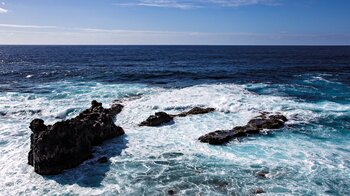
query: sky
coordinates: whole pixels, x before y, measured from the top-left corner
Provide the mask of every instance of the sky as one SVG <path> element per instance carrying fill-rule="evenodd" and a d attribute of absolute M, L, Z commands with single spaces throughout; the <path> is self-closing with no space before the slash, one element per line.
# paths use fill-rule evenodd
<path fill-rule="evenodd" d="M 0 44 L 47 44 L 122 45 L 350 45 L 350 0 L 0 0 Z"/>

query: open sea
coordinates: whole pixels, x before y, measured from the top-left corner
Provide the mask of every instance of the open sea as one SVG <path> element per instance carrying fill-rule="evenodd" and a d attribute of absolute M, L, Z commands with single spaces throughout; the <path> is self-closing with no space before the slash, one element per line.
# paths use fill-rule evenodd
<path fill-rule="evenodd" d="M 0 46 L 0 195 L 167 195 L 170 189 L 179 195 L 251 195 L 255 189 L 262 188 L 266 195 L 350 195 L 350 47 L 234 46 Z M 92 99 L 102 102 L 107 107 L 115 100 L 122 100 L 126 108 L 117 116 L 116 124 L 124 128 L 126 135 L 106 142 L 94 150 L 94 158 L 57 176 L 43 176 L 36 174 L 27 163 L 31 132 L 28 125 L 34 118 L 42 118 L 48 124 L 71 118 L 90 106 Z M 244 125 L 261 111 L 280 112 L 290 120 L 283 129 L 234 141 L 222 146 L 212 146 L 197 140 L 201 135 L 220 129 L 230 129 L 235 126 Z M 159 127 L 138 127 L 139 123 L 155 112 L 179 113 L 196 106 L 218 108 L 214 113 L 175 119 L 175 123 Z M 102 156 L 110 157 L 109 164 L 97 164 L 95 160 Z M 264 180 L 256 176 L 259 171 L 269 172 Z"/>

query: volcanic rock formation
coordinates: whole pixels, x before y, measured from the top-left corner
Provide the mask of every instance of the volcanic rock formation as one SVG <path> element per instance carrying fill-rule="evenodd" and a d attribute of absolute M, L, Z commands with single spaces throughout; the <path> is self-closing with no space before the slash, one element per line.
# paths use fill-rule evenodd
<path fill-rule="evenodd" d="M 87 109 L 74 118 L 56 123 L 53 125 L 45 125 L 43 120 L 39 119 L 33 120 L 30 124 L 30 129 L 32 130 L 31 139 L 30 151 L 28 154 L 28 164 L 32 165 L 36 173 L 44 175 L 52 175 L 61 173 L 63 170 L 75 167 L 82 163 L 84 161 L 92 157 L 92 147 L 98 145 L 104 141 L 124 134 L 124 130 L 114 124 L 114 119 L 117 114 L 121 112 L 123 106 L 119 104 L 114 104 L 111 108 L 107 109 L 103 108 L 101 103 L 94 100 L 91 107 Z"/>
<path fill-rule="evenodd" d="M 168 123 L 173 121 L 174 117 L 185 117 L 189 115 L 192 115 L 203 114 L 215 111 L 215 108 L 204 108 L 196 107 L 186 112 L 183 112 L 179 114 L 175 115 L 171 115 L 164 112 L 158 112 L 153 115 L 149 116 L 146 120 L 140 123 L 139 126 L 159 126 L 163 124 Z"/>
<path fill-rule="evenodd" d="M 231 130 L 220 130 L 212 132 L 209 133 L 200 137 L 199 139 L 201 142 L 208 143 L 214 145 L 218 145 L 226 143 L 233 139 L 243 137 L 254 134 L 260 134 L 260 131 L 264 129 L 278 129 L 282 128 L 287 120 L 286 116 L 280 115 L 269 115 L 265 113 L 252 119 L 244 126 L 239 126 L 235 127 Z"/>

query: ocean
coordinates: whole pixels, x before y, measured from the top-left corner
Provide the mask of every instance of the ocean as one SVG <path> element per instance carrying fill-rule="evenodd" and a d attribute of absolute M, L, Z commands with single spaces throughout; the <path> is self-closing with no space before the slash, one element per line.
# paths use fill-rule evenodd
<path fill-rule="evenodd" d="M 317 46 L 0 46 L 0 177 L 0 195 L 168 195 L 170 190 L 179 195 L 251 195 L 254 190 L 261 188 L 269 195 L 348 195 L 350 191 L 350 47 Z M 126 135 L 106 142 L 94 149 L 94 158 L 57 176 L 40 176 L 27 163 L 27 154 L 30 146 L 30 134 L 29 123 L 36 118 L 44 119 L 47 125 L 74 117 L 87 108 L 94 99 L 108 106 L 115 100 L 121 100 L 126 108 L 116 117 L 116 124 L 125 130 Z M 233 141 L 225 145 L 214 146 L 199 142 L 198 137 L 215 130 L 228 129 L 245 124 L 262 111 L 279 112 L 289 119 L 285 128 Z M 180 113 L 196 106 L 211 107 L 218 109 L 212 113 L 175 119 L 175 123 L 158 127 L 138 127 L 139 123 L 155 112 Z M 110 157 L 109 164 L 96 164 L 96 159 L 102 156 Z M 267 172 L 267 178 L 260 178 L 256 174 L 261 171 Z"/>

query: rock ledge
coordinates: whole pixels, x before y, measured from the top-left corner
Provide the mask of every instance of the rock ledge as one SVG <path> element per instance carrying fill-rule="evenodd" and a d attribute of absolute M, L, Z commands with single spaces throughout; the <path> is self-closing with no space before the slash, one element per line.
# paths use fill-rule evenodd
<path fill-rule="evenodd" d="M 164 112 L 157 112 L 153 115 L 149 116 L 146 120 L 140 123 L 139 126 L 159 126 L 173 121 L 174 117 L 185 117 L 191 115 L 205 114 L 208 113 L 215 111 L 215 108 L 205 108 L 195 107 L 190 110 L 186 112 L 183 112 L 179 114 L 175 115 L 168 114 Z"/>
<path fill-rule="evenodd" d="M 214 145 L 218 145 L 226 143 L 233 139 L 243 137 L 254 134 L 260 134 L 260 131 L 264 129 L 278 129 L 282 128 L 287 120 L 286 116 L 280 115 L 268 115 L 267 113 L 263 113 L 263 114 L 252 119 L 244 126 L 237 126 L 235 127 L 231 130 L 220 130 L 212 132 L 209 133 L 200 137 L 199 138 L 200 141 L 204 143 L 208 143 Z"/>

